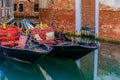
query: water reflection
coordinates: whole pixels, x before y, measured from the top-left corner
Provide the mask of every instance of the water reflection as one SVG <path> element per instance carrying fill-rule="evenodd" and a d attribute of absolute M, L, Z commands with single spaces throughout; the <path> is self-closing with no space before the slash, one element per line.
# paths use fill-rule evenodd
<path fill-rule="evenodd" d="M 51 57 L 46 57 L 42 59 L 41 59 L 35 63 L 33 64 L 29 64 L 23 63 L 16 61 L 6 59 L 8 60 L 0 60 L 0 80 L 85 80 L 85 78 L 83 74 L 79 69 L 75 62 L 71 61 L 64 61 L 56 59 L 50 58 Z"/>
<path fill-rule="evenodd" d="M 98 80 L 120 80 L 120 45 L 113 44 L 107 43 L 102 43 L 102 44 L 99 50 L 99 54 L 98 67 L 99 67 L 98 72 Z"/>
<path fill-rule="evenodd" d="M 92 80 L 97 80 L 97 76 L 98 64 L 98 49 L 94 51 L 94 79 Z"/>
<path fill-rule="evenodd" d="M 35 66 L 30 64 L 22 63 L 10 60 L 3 60 L 5 61 L 1 60 L 0 61 L 0 71 L 2 72 L 1 77 L 2 75 L 1 80 L 36 80 L 36 76 L 38 80 L 41 80 L 42 76 L 42 75 L 39 74 L 39 77 L 37 73 L 38 68 Z"/>
<path fill-rule="evenodd" d="M 86 80 L 93 80 L 94 78 L 94 52 L 91 52 L 91 53 L 87 55 L 80 59 L 80 68 L 83 73 L 84 73 Z"/>
<path fill-rule="evenodd" d="M 61 60 L 49 57 L 45 57 L 41 59 L 39 59 L 36 63 L 32 64 L 28 64 L 15 61 L 6 59 L 4 60 L 1 59 L 0 62 L 0 80 L 120 80 L 120 49 L 120 45 L 110 44 L 106 43 L 102 43 L 100 48 L 98 50 L 94 51 L 80 59 L 74 62 L 75 61 L 69 61 Z"/>
<path fill-rule="evenodd" d="M 48 57 L 43 58 L 45 59 L 41 59 L 39 65 L 44 68 L 44 69 L 47 73 L 48 74 L 55 80 L 85 80 L 85 78 L 83 74 L 79 68 L 78 68 L 77 64 L 73 61 L 65 61 L 63 60 L 55 59 Z"/>
<path fill-rule="evenodd" d="M 100 49 L 99 47 L 98 51 L 92 52 L 89 54 L 80 59 L 80 68 L 84 74 L 86 78 L 86 80 L 120 80 L 120 53 L 119 55 L 120 51 L 120 45 L 118 45 L 107 43 L 102 43 Z"/>

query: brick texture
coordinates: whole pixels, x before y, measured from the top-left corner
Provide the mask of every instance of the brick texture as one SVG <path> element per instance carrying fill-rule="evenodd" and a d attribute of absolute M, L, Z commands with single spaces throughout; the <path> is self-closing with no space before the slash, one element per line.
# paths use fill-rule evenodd
<path fill-rule="evenodd" d="M 54 27 L 56 31 L 63 31 L 69 33 L 75 33 L 75 0 L 54 0 L 54 5 L 52 5 L 51 0 L 47 0 L 47 3 L 48 7 L 46 8 L 40 8 L 39 12 L 40 22 L 42 21 L 43 22 L 48 24 L 49 25 Z M 94 28 L 95 24 L 95 0 L 82 0 L 82 26 L 91 27 L 89 28 Z M 32 9 L 33 9 L 33 4 L 38 2 L 37 0 L 36 0 L 32 3 L 29 2 L 24 0 L 23 1 L 15 0 L 14 1 L 14 3 L 18 3 L 17 4 L 21 2 L 25 4 L 24 8 L 24 10 L 25 8 L 24 13 L 21 13 L 17 11 L 15 12 L 15 16 L 21 16 L 19 15 L 30 16 L 36 16 L 39 14 L 34 13 Z M 41 7 L 41 5 L 44 5 L 40 3 L 41 2 L 40 0 L 39 3 Z M 43 0 L 42 1 L 42 2 L 45 1 L 46 3 L 46 0 Z M 54 12 L 52 11 L 54 8 Z"/>
<path fill-rule="evenodd" d="M 14 4 L 17 4 L 17 9 L 18 10 L 14 11 L 14 16 L 22 16 L 26 17 L 35 16 L 33 17 L 39 16 L 39 12 L 34 12 L 34 4 L 39 3 L 39 0 L 35 0 L 32 2 L 27 1 L 29 0 L 14 0 Z M 24 8 L 24 11 L 23 12 L 19 12 L 18 9 L 19 3 L 22 3 Z"/>
<path fill-rule="evenodd" d="M 61 31 L 67 33 L 65 32 L 70 33 L 74 33 L 75 31 L 75 0 L 53 0 L 55 1 L 54 4 L 54 9 L 53 7 L 54 11 L 54 15 L 53 16 L 52 5 L 49 1 L 48 4 L 48 8 L 46 9 L 40 9 L 40 21 L 44 22 L 52 26 L 53 26 L 56 31 Z"/>
<path fill-rule="evenodd" d="M 95 0 L 82 0 L 82 26 L 85 27 L 94 28 L 95 26 Z"/>
<path fill-rule="evenodd" d="M 52 10 L 52 5 L 51 0 L 41 0 L 43 1 L 47 1 L 48 8 L 40 8 L 39 13 L 37 13 L 33 12 L 33 6 L 34 4 L 39 2 L 40 7 L 41 5 L 41 4 L 39 0 L 33 0 L 35 1 L 31 3 L 27 0 L 14 0 L 14 3 L 18 4 L 21 3 L 25 4 L 24 8 L 24 12 L 22 13 L 18 12 L 18 9 L 15 12 L 15 16 L 39 16 L 40 22 L 42 22 L 46 23 L 51 26 L 53 26 L 56 31 L 60 31 L 70 33 L 75 33 L 75 0 L 54 0 L 54 3 L 53 8 Z M 120 35 L 119 37 L 120 31 L 120 11 L 114 11 L 111 7 L 100 4 L 99 7 L 100 5 L 99 24 L 99 37 L 102 38 L 107 39 L 120 41 Z M 82 13 L 82 26 L 85 27 L 95 28 L 95 0 L 81 0 L 82 2 L 82 7 L 81 5 Z M 18 6 L 16 7 L 18 8 Z"/>
<path fill-rule="evenodd" d="M 99 25 L 99 34 L 100 38 L 112 40 L 116 41 L 120 41 L 120 11 L 118 11 L 110 10 L 112 9 L 103 5 L 101 7 L 101 3 L 100 5 L 100 11 L 99 22 L 100 20 Z"/>

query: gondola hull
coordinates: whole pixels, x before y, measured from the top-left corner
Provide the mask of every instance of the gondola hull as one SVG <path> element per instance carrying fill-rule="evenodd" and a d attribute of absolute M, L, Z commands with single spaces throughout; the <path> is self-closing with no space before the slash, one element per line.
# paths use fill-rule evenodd
<path fill-rule="evenodd" d="M 75 60 L 79 59 L 93 51 L 98 48 L 98 45 L 93 47 L 92 46 L 88 46 L 82 45 L 76 44 L 78 45 L 57 45 L 53 46 L 55 45 L 51 46 L 53 47 L 53 50 L 47 55 L 61 59 L 66 59 Z"/>
<path fill-rule="evenodd" d="M 13 58 L 13 59 L 22 61 L 27 62 L 33 62 L 38 59 L 48 54 L 52 49 L 53 48 L 48 48 L 50 49 L 43 52 L 38 52 L 33 50 L 23 49 L 12 48 L 3 46 L 0 46 L 0 49 L 1 53 L 0 54 L 5 57 L 9 58 Z"/>

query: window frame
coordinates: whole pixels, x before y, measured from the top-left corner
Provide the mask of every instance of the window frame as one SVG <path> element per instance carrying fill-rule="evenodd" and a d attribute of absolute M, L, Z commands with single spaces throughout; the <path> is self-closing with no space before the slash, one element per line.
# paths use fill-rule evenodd
<path fill-rule="evenodd" d="M 14 11 L 17 11 L 17 5 L 18 4 L 14 3 Z"/>
<path fill-rule="evenodd" d="M 24 13 L 24 3 L 23 3 L 19 3 L 18 6 L 18 12 L 22 13 L 23 11 Z M 22 4 L 23 6 L 22 5 L 23 8 L 21 12 L 20 10 L 20 5 Z"/>
<path fill-rule="evenodd" d="M 37 3 L 35 3 L 33 8 L 35 9 L 33 9 L 35 13 L 38 13 L 39 11 L 39 4 Z"/>

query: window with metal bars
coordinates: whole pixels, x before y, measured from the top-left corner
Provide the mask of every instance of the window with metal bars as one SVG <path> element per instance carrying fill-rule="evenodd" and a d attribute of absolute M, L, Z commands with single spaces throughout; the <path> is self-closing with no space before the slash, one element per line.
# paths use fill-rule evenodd
<path fill-rule="evenodd" d="M 18 10 L 17 9 L 17 4 L 14 4 L 14 11 Z"/>
<path fill-rule="evenodd" d="M 34 12 L 39 12 L 39 4 L 34 4 Z"/>
<path fill-rule="evenodd" d="M 19 5 L 19 11 L 22 12 L 23 12 L 23 4 L 21 2 Z"/>

